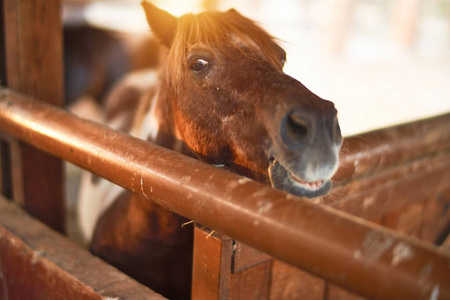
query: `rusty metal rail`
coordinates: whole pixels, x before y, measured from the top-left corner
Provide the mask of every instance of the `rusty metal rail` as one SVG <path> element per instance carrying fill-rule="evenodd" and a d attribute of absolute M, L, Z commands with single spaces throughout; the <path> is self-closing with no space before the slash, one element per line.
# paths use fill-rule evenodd
<path fill-rule="evenodd" d="M 217 169 L 201 162 L 86 120 L 78 118 L 65 111 L 0 88 L 0 130 L 21 139 L 30 144 L 82 167 L 167 208 L 204 225 L 211 227 L 264 252 L 366 297 L 374 299 L 450 299 L 450 257 L 440 252 L 430 244 L 406 237 L 352 216 L 324 206 L 318 206 L 305 199 L 295 197 L 229 172 Z"/>

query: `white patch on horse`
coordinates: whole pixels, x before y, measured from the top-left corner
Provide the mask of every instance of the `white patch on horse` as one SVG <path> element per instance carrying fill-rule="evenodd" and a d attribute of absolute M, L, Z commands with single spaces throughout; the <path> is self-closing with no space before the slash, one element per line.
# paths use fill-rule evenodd
<path fill-rule="evenodd" d="M 91 241 L 97 222 L 100 217 L 114 202 L 125 189 L 112 183 L 100 177 L 99 182 L 93 183 L 91 179 L 93 175 L 88 172 L 84 172 L 81 180 L 79 197 L 78 202 L 78 212 L 79 224 L 82 235 L 87 243 Z M 120 84 L 121 88 L 127 87 L 131 87 L 139 91 L 142 97 L 145 92 L 155 88 L 159 82 L 158 71 L 148 69 L 129 74 L 124 78 Z M 129 133 L 146 141 L 149 134 L 155 138 L 159 129 L 159 123 L 155 114 L 159 90 L 152 99 L 151 108 L 147 113 L 143 124 L 133 132 Z M 122 115 L 110 121 L 109 125 L 117 128 L 123 123 L 127 121 L 125 118 L 130 115 Z M 117 101 L 122 100 L 118 96 Z"/>
<path fill-rule="evenodd" d="M 155 89 L 155 88 L 159 83 L 158 73 L 154 70 L 150 69 L 145 69 L 145 70 L 134 72 L 127 75 L 115 86 L 110 93 L 106 102 L 106 108 L 108 111 L 118 106 L 120 107 L 125 106 L 128 108 L 123 111 L 115 113 L 113 118 L 109 119 L 107 124 L 110 127 L 117 130 L 122 130 L 127 127 L 125 124 L 129 123 L 131 118 L 135 118 L 136 116 L 130 114 L 130 108 L 133 109 L 132 106 L 127 106 L 130 91 L 133 91 L 134 97 L 133 95 L 134 100 L 138 103 L 136 109 L 142 103 L 143 97 L 147 91 Z"/>
<path fill-rule="evenodd" d="M 235 119 L 235 115 L 229 115 L 231 116 L 226 116 L 221 119 L 222 123 L 222 124 L 226 124 L 234 120 L 232 119 Z"/>
<path fill-rule="evenodd" d="M 90 243 L 98 220 L 103 213 L 118 197 L 124 190 L 122 187 L 118 186 L 103 178 L 99 178 L 99 182 L 93 184 L 91 179 L 93 175 L 91 173 L 85 172 L 82 176 L 80 186 L 80 193 L 78 201 L 78 206 L 79 224 L 82 235 L 86 243 Z"/>
<path fill-rule="evenodd" d="M 144 118 L 140 130 L 136 135 L 138 137 L 142 139 L 146 140 L 149 138 L 153 141 L 155 140 L 159 132 L 159 121 L 156 115 L 156 110 L 158 102 L 159 94 L 159 89 L 154 95 L 151 101 L 151 105 L 150 109 Z"/>
<path fill-rule="evenodd" d="M 124 78 L 124 83 L 127 85 L 131 85 L 134 87 L 139 89 L 144 92 L 145 91 L 152 87 L 157 85 L 159 83 L 158 74 L 157 72 L 153 70 L 145 69 L 146 70 L 131 73 Z"/>

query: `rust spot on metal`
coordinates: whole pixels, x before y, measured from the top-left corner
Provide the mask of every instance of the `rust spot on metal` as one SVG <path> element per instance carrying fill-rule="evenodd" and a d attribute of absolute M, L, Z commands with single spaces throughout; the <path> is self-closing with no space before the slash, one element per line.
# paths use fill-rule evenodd
<path fill-rule="evenodd" d="M 364 257 L 367 262 L 372 262 L 376 260 L 386 253 L 386 251 L 395 243 L 395 239 L 385 234 L 378 232 L 374 231 L 369 233 L 368 233 L 359 250 L 361 252 L 361 256 Z"/>
<path fill-rule="evenodd" d="M 180 181 L 182 185 L 183 184 L 187 184 L 190 183 L 191 179 L 191 176 L 183 176 Z"/>
<path fill-rule="evenodd" d="M 242 178 L 238 180 L 238 183 L 242 185 L 248 182 L 251 182 L 252 180 L 248 178 Z"/>
<path fill-rule="evenodd" d="M 409 246 L 404 243 L 399 243 L 393 248 L 392 253 L 392 260 L 391 265 L 395 266 L 402 262 L 409 260 L 413 258 L 414 254 L 412 250 Z"/>
<path fill-rule="evenodd" d="M 272 204 L 271 201 L 267 200 L 260 200 L 262 201 L 258 201 L 258 213 L 261 214 L 262 214 L 268 211 L 272 208 Z"/>

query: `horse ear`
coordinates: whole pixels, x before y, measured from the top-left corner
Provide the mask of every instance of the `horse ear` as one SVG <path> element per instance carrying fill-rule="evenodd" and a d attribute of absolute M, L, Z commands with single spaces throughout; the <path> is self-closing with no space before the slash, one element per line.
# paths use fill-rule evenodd
<path fill-rule="evenodd" d="M 227 13 L 232 14 L 240 15 L 240 14 L 236 9 L 232 8 L 228 10 Z"/>
<path fill-rule="evenodd" d="M 176 32 L 178 19 L 167 12 L 160 9 L 151 3 L 146 1 L 142 1 L 141 5 L 142 5 L 146 14 L 147 20 L 152 31 L 166 46 L 170 47 L 174 38 Z"/>

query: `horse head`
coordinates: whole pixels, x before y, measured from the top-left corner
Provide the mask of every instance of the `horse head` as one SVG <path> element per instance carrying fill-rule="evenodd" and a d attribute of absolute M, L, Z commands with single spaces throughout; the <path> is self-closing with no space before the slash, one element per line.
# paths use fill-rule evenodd
<path fill-rule="evenodd" d="M 234 169 L 239 173 L 299 196 L 315 197 L 327 193 L 331 187 L 331 178 L 337 170 L 339 161 L 338 156 L 342 141 L 336 110 L 332 102 L 322 99 L 306 88 L 302 83 L 283 72 L 286 53 L 269 34 L 249 19 L 232 10 L 225 12 L 205 12 L 197 15 L 189 14 L 177 18 L 147 2 L 142 2 L 149 24 L 156 36 L 169 48 L 162 80 L 160 100 L 164 97 L 164 109 L 171 118 L 171 126 L 167 127 L 165 134 L 169 134 L 180 140 L 200 159 L 212 164 L 224 164 Z"/>

